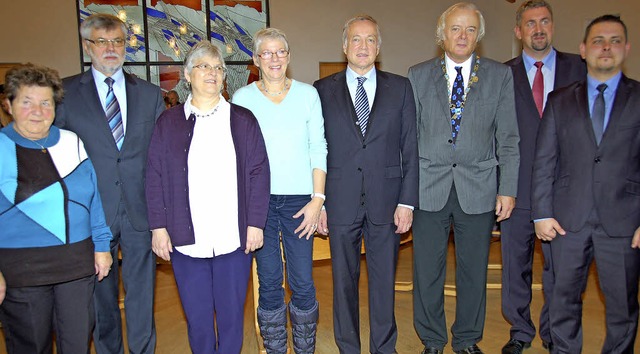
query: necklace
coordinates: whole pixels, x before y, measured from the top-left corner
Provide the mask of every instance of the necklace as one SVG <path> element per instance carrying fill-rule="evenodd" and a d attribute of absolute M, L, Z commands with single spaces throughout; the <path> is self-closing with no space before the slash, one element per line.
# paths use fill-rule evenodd
<path fill-rule="evenodd" d="M 450 110 L 452 114 L 452 119 L 455 119 L 463 113 L 468 93 L 472 85 L 479 81 L 477 74 L 479 68 L 480 62 L 480 57 L 476 54 L 475 63 L 469 79 L 469 82 L 464 92 L 463 99 L 459 108 L 454 105 L 455 104 L 450 103 Z M 448 97 L 451 97 L 452 94 L 449 85 L 449 77 L 446 68 L 446 64 L 444 54 L 441 58 L 441 64 L 447 85 Z"/>
<path fill-rule="evenodd" d="M 194 107 L 191 108 L 195 111 L 192 112 L 195 114 L 196 118 L 207 118 L 213 116 L 217 111 L 220 106 L 220 104 L 218 104 L 213 110 L 208 113 L 204 114 L 203 114 L 198 110 Z"/>
<path fill-rule="evenodd" d="M 45 146 L 47 143 L 48 139 L 50 135 L 48 134 L 45 139 L 43 143 L 44 144 L 41 144 L 36 140 L 29 140 L 38 146 L 41 150 L 41 152 L 46 154 L 47 153 L 47 149 Z M 37 140 L 42 140 L 43 139 L 39 139 Z"/>
<path fill-rule="evenodd" d="M 289 83 L 289 79 L 285 79 L 285 85 L 283 89 L 281 91 L 277 92 L 273 92 L 273 93 L 268 91 L 264 83 L 264 80 L 261 80 L 261 85 L 265 93 L 266 93 L 272 96 L 278 96 L 282 94 L 288 89 L 290 85 Z"/>

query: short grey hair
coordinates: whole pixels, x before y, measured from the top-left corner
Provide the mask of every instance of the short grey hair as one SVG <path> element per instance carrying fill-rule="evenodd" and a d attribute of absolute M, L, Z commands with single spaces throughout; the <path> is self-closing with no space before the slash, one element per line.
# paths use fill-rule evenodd
<path fill-rule="evenodd" d="M 187 53 L 184 60 L 184 67 L 190 74 L 194 66 L 194 62 L 198 59 L 209 56 L 219 60 L 224 68 L 226 68 L 226 66 L 221 50 L 216 46 L 209 41 L 203 40 L 194 45 Z M 224 77 L 226 78 L 226 73 Z"/>
<path fill-rule="evenodd" d="M 100 13 L 96 13 L 84 19 L 84 20 L 80 26 L 80 34 L 83 39 L 90 39 L 92 30 L 97 29 L 103 29 L 109 31 L 113 30 L 119 27 L 122 31 L 126 38 L 127 32 L 127 27 L 125 23 L 116 16 L 108 14 Z"/>
<path fill-rule="evenodd" d="M 253 48 L 254 52 L 254 57 L 258 56 L 258 53 L 260 46 L 264 40 L 278 40 L 284 43 L 285 47 L 285 50 L 289 51 L 289 44 L 286 35 L 282 30 L 275 28 L 265 28 L 256 32 L 254 36 L 254 44 Z"/>
<path fill-rule="evenodd" d="M 453 5 L 443 12 L 443 14 L 439 17 L 436 32 L 436 40 L 438 45 L 442 48 L 444 41 L 444 33 L 446 25 L 446 19 L 452 12 L 463 9 L 470 10 L 474 11 L 477 15 L 479 20 L 479 25 L 478 34 L 476 39 L 476 43 L 480 42 L 480 40 L 484 37 L 485 33 L 485 21 L 482 14 L 476 5 L 472 3 L 462 2 Z"/>
<path fill-rule="evenodd" d="M 380 28 L 377 22 L 374 18 L 370 16 L 365 14 L 360 14 L 362 15 L 357 15 L 351 18 L 346 21 L 343 27 L 343 31 L 342 36 L 343 46 L 346 46 L 348 38 L 348 32 L 350 25 L 357 21 L 367 21 L 371 22 L 375 25 L 377 34 L 377 47 L 379 48 L 381 47 L 382 39 Z"/>
<path fill-rule="evenodd" d="M 531 9 L 540 8 L 546 8 L 549 12 L 551 16 L 551 20 L 553 20 L 553 12 L 551 6 L 547 1 L 543 0 L 529 0 L 522 3 L 518 8 L 516 12 L 516 25 L 520 27 L 522 19 L 522 14 L 526 11 Z"/>

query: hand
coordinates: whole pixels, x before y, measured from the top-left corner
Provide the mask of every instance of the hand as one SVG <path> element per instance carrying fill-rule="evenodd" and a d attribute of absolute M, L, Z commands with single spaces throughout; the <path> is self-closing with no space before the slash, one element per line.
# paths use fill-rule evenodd
<path fill-rule="evenodd" d="M 309 202 L 292 217 L 296 219 L 303 215 L 304 215 L 304 219 L 297 229 L 293 231 L 296 233 L 302 231 L 298 237 L 301 238 L 306 236 L 307 241 L 314 234 L 317 229 L 323 201 L 321 198 L 314 198 Z"/>
<path fill-rule="evenodd" d="M 496 199 L 496 203 L 495 214 L 497 218 L 496 222 L 498 222 L 508 219 L 511 215 L 513 209 L 515 208 L 516 200 L 514 197 L 497 195 Z"/>
<path fill-rule="evenodd" d="M 98 281 L 103 281 L 101 280 L 107 277 L 111 269 L 113 261 L 112 257 L 110 252 L 95 252 L 94 255 L 95 273 L 98 277 Z"/>
<path fill-rule="evenodd" d="M 152 251 L 159 257 L 166 261 L 170 261 L 170 255 L 173 251 L 172 243 L 171 242 L 170 237 L 166 228 L 160 228 L 152 230 Z"/>
<path fill-rule="evenodd" d="M 263 230 L 259 228 L 251 226 L 247 226 L 247 240 L 246 245 L 245 254 L 255 251 L 263 246 Z"/>
<path fill-rule="evenodd" d="M 402 234 L 407 232 L 411 228 L 413 217 L 413 211 L 409 208 L 402 206 L 397 206 L 394 215 L 394 224 L 398 227 L 395 231 L 396 234 Z"/>
<path fill-rule="evenodd" d="M 631 247 L 634 248 L 640 248 L 640 227 L 638 227 L 635 231 L 633 237 Z M 1 287 L 1 283 L 0 286 L 0 291 L 2 290 Z M 1 272 L 0 275 L 1 277 Z M 1 304 L 1 299 L 0 302 Z"/>
<path fill-rule="evenodd" d="M 543 241 L 551 241 L 559 234 L 565 236 L 566 232 L 554 218 L 550 218 L 535 222 L 534 224 L 536 236 Z"/>
<path fill-rule="evenodd" d="M 4 277 L 3 276 L 2 272 L 0 272 L 0 304 L 2 304 L 6 294 L 6 282 Z"/>
<path fill-rule="evenodd" d="M 318 232 L 323 235 L 327 236 L 329 232 L 328 225 L 328 221 L 326 210 L 321 210 L 321 211 L 318 223 Z"/>

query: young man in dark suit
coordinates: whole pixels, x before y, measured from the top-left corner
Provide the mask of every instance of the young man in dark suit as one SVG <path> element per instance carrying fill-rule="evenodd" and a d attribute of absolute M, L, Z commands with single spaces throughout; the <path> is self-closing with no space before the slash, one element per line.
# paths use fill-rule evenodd
<path fill-rule="evenodd" d="M 617 16 L 605 15 L 594 19 L 587 27 L 580 51 L 587 64 L 588 78 L 550 94 L 538 134 L 532 181 L 532 213 L 537 237 L 544 241 L 550 241 L 555 283 L 549 309 L 553 353 L 582 353 L 582 298 L 591 262 L 595 259 L 600 286 L 605 300 L 607 333 L 601 353 L 632 353 L 637 332 L 638 312 L 638 285 L 640 265 L 640 146 L 640 83 L 623 75 L 622 67 L 630 48 L 625 24 Z M 588 348 L 584 352 L 596 352 L 597 348 Z"/>
<path fill-rule="evenodd" d="M 506 320 L 511 324 L 510 339 L 502 350 L 502 354 L 518 354 L 529 347 L 537 332 L 530 313 L 533 256 L 536 237 L 531 219 L 531 204 L 530 197 L 532 168 L 535 149 L 535 142 L 547 94 L 553 90 L 584 79 L 586 75 L 586 67 L 579 55 L 560 52 L 552 47 L 554 28 L 552 8 L 546 0 L 528 0 L 521 4 L 516 13 L 515 35 L 522 43 L 523 51 L 521 55 L 507 62 L 513 72 L 515 102 L 520 138 L 520 161 L 518 183 L 517 203 L 510 218 L 501 222 L 502 272 L 502 312 Z M 545 301 L 541 312 L 539 333 L 545 348 L 550 349 L 552 345 L 549 329 L 548 303 L 553 289 L 553 275 L 549 242 L 542 242 L 544 265 L 542 278 Z"/>
<path fill-rule="evenodd" d="M 84 50 L 92 59 L 92 69 L 64 80 L 65 97 L 56 114 L 56 125 L 75 132 L 83 141 L 97 173 L 98 183 L 107 222 L 113 233 L 111 248 L 113 259 L 117 260 L 119 248 L 122 255 L 122 273 L 125 292 L 125 307 L 129 352 L 134 353 L 154 353 L 156 338 L 153 311 L 155 276 L 155 256 L 152 252 L 144 190 L 144 180 L 148 146 L 156 119 L 165 108 L 159 87 L 125 73 L 122 68 L 125 59 L 126 25 L 115 16 L 104 14 L 95 14 L 85 19 L 80 28 Z M 119 281 L 118 262 L 114 262 L 111 274 L 96 284 L 95 293 L 96 325 L 94 331 L 94 343 L 98 354 L 114 354 L 123 353 L 123 346 L 119 297 Z"/>
<path fill-rule="evenodd" d="M 394 314 L 394 287 L 400 235 L 408 231 L 412 223 L 412 209 L 417 203 L 418 183 L 415 104 L 410 83 L 406 78 L 376 69 L 374 65 L 382 40 L 378 26 L 374 18 L 365 15 L 352 18 L 345 25 L 343 31 L 343 48 L 348 60 L 348 69 L 313 83 L 321 97 L 328 150 L 328 168 L 326 186 L 326 213 L 322 213 L 319 228 L 320 233 L 330 232 L 330 245 L 333 268 L 334 304 L 334 335 L 340 353 L 361 353 L 359 321 L 358 288 L 361 246 L 364 237 L 367 260 L 370 313 L 370 333 L 369 349 L 371 353 L 394 353 L 397 339 L 397 329 Z"/>

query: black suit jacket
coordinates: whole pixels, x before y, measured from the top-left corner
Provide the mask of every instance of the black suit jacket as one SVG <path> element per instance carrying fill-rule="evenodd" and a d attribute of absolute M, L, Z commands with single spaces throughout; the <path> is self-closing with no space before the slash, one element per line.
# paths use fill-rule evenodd
<path fill-rule="evenodd" d="M 119 204 L 122 198 L 132 226 L 138 231 L 149 230 L 144 190 L 144 180 L 147 158 L 147 151 L 156 120 L 165 107 L 159 87 L 125 73 L 125 79 L 127 103 L 127 117 L 125 138 L 120 152 L 117 148 L 100 101 L 91 70 L 63 80 L 65 95 L 63 102 L 57 107 L 55 125 L 73 131 L 82 139 L 98 176 L 98 185 L 107 222 L 111 226 L 116 217 Z"/>
<path fill-rule="evenodd" d="M 313 83 L 321 98 L 325 127 L 325 134 L 328 146 L 326 192 L 327 197 L 326 204 L 329 223 L 345 225 L 354 223 L 359 208 L 364 199 L 368 218 L 375 224 L 394 223 L 393 216 L 398 203 L 414 206 L 418 204 L 418 168 L 416 122 L 416 110 L 412 88 L 407 78 L 378 70 L 376 74 L 376 92 L 370 115 L 366 136 L 362 136 L 359 128 L 356 124 L 356 115 L 346 82 L 346 70 Z"/>
<path fill-rule="evenodd" d="M 597 211 L 601 223 L 608 236 L 630 237 L 640 224 L 640 83 L 623 76 L 618 86 L 609 122 L 600 144 L 596 144 L 589 112 L 586 80 L 555 91 L 549 96 L 537 139 L 538 146 L 534 162 L 532 198 L 532 214 L 534 219 L 554 217 L 566 231 L 578 232 L 585 224 L 594 207 Z"/>
<path fill-rule="evenodd" d="M 536 145 L 536 139 L 541 120 L 534 100 L 532 91 L 525 68 L 523 57 L 521 55 L 505 63 L 510 66 L 513 74 L 515 102 L 520 138 L 519 144 L 520 156 L 518 187 L 516 208 L 531 210 L 531 178 L 533 170 L 533 163 Z M 554 85 L 554 90 L 568 85 L 574 82 L 584 80 L 586 76 L 586 65 L 579 55 L 556 51 L 556 63 Z"/>

